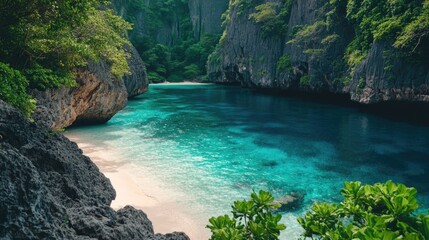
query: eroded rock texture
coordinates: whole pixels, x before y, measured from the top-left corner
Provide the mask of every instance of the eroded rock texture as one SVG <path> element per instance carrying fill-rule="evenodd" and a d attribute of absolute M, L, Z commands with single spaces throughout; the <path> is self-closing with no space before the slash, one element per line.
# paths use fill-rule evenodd
<path fill-rule="evenodd" d="M 190 239 L 183 233 L 175 233 L 164 235 L 154 234 L 151 222 L 143 212 L 128 206 L 118 211 L 114 211 L 109 206 L 115 196 L 115 191 L 109 181 L 91 161 L 88 157 L 84 156 L 78 146 L 63 136 L 29 121 L 18 111 L 0 100 L 0 232 L 0 239 L 157 239 L 161 240 L 170 239 Z"/>
<path fill-rule="evenodd" d="M 300 27 L 312 24 L 323 19 L 326 13 L 324 6 L 327 0 L 295 0 L 292 5 L 286 33 L 282 35 L 267 35 L 262 32 L 261 25 L 250 19 L 250 14 L 255 12 L 255 5 L 243 8 L 240 4 L 231 5 L 229 13 L 229 22 L 226 28 L 225 36 L 220 45 L 209 61 L 208 66 L 209 81 L 220 83 L 240 84 L 247 87 L 280 90 L 296 91 L 306 93 L 329 93 L 347 95 L 352 100 L 360 103 L 367 104 L 386 102 L 429 102 L 429 68 L 422 64 L 413 63 L 400 56 L 397 51 L 391 47 L 391 43 L 377 42 L 373 44 L 366 58 L 353 69 L 338 69 L 338 62 L 342 60 L 347 46 L 353 38 L 353 28 L 341 22 L 334 30 L 339 37 L 334 44 L 327 46 L 322 46 L 322 41 L 333 32 L 320 31 L 305 44 L 299 44 L 295 42 L 289 42 Z M 284 72 L 278 68 L 278 62 L 282 56 L 289 56 L 292 70 Z M 281 8 L 282 0 L 260 0 L 256 5 L 269 2 L 277 3 Z M 308 53 L 322 49 L 324 53 L 316 54 Z"/>
<path fill-rule="evenodd" d="M 193 26 L 194 34 L 195 39 L 200 40 L 203 34 L 218 34 L 222 32 L 221 24 L 221 15 L 227 10 L 229 1 L 227 0 L 213 0 L 209 1 L 201 0 L 189 0 L 188 4 L 189 8 L 190 15 Z"/>
<path fill-rule="evenodd" d="M 125 76 L 124 79 L 116 79 L 110 74 L 109 65 L 101 61 L 97 63 L 90 62 L 87 68 L 80 69 L 76 70 L 76 77 L 77 87 L 62 87 L 58 89 L 50 89 L 45 91 L 33 90 L 30 92 L 37 100 L 37 109 L 33 117 L 37 121 L 53 129 L 65 128 L 75 123 L 82 124 L 93 124 L 104 123 L 111 119 L 117 112 L 124 108 L 127 102 L 127 98 L 139 95 L 147 90 L 148 82 L 144 64 L 134 47 L 130 46 L 125 49 L 131 53 L 131 57 L 128 61 L 130 67 L 131 75 Z"/>

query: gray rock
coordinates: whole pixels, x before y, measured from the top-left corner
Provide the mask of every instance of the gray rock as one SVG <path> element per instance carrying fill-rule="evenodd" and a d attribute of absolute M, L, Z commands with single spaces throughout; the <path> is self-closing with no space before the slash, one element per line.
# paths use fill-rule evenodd
<path fill-rule="evenodd" d="M 136 49 L 132 46 L 125 46 L 125 50 L 129 52 L 131 56 L 128 62 L 130 69 L 131 75 L 127 75 L 122 79 L 116 79 L 111 75 L 109 70 L 110 66 L 101 60 L 98 63 L 90 62 L 87 68 L 76 70 L 77 81 L 78 87 L 61 87 L 57 89 L 49 89 L 45 91 L 31 90 L 30 94 L 37 99 L 37 108 L 33 117 L 36 121 L 53 129 L 59 129 L 67 127 L 75 123 L 84 124 L 95 124 L 104 123 L 111 119 L 116 113 L 125 107 L 127 99 L 144 93 L 148 88 L 148 81 L 145 66 Z"/>
<path fill-rule="evenodd" d="M 401 101 L 424 102 L 429 102 L 429 70 L 426 65 L 406 62 L 405 59 L 396 57 L 395 49 L 390 44 L 378 42 L 374 44 L 369 52 L 368 56 L 356 69 L 350 88 L 350 92 L 352 100 L 365 104 L 388 101 Z M 363 88 L 359 87 L 361 81 L 365 82 Z M 392 56 L 385 56 L 389 51 Z M 386 68 L 389 64 L 390 66 Z"/>
<path fill-rule="evenodd" d="M 84 156 L 78 146 L 63 136 L 35 123 L 31 123 L 17 110 L 0 100 L 0 103 L 0 165 L 0 239 L 169 239 L 189 239 L 184 233 L 176 233 L 164 235 L 154 234 L 152 224 L 145 214 L 141 211 L 128 206 L 116 212 L 109 207 L 115 196 L 115 191 L 109 181 L 91 161 L 88 157 Z"/>
<path fill-rule="evenodd" d="M 304 194 L 297 192 L 291 192 L 291 193 L 280 197 L 276 199 L 275 199 L 273 203 L 279 203 L 281 206 L 276 210 L 282 212 L 289 211 L 293 211 L 298 210 L 302 206 L 304 199 Z"/>
<path fill-rule="evenodd" d="M 130 59 L 128 59 L 128 64 L 130 68 L 131 75 L 125 75 L 123 79 L 128 95 L 128 99 L 139 95 L 147 91 L 149 82 L 147 76 L 146 69 L 143 61 L 134 46 L 130 46 L 126 45 L 125 48 L 131 55 Z"/>
<path fill-rule="evenodd" d="M 97 63 L 90 62 L 88 68 L 76 70 L 76 77 L 77 87 L 61 87 L 57 89 L 49 89 L 45 91 L 33 90 L 30 91 L 31 95 L 37 99 L 37 108 L 33 117 L 36 121 L 45 125 L 53 129 L 65 128 L 76 122 L 85 124 L 104 123 L 125 106 L 127 102 L 127 92 L 124 83 L 121 79 L 116 79 L 111 76 L 108 65 L 101 61 Z"/>
<path fill-rule="evenodd" d="M 201 0 L 189 0 L 188 4 L 189 8 L 190 15 L 193 26 L 195 40 L 200 40 L 203 34 L 218 34 L 222 32 L 221 24 L 221 15 L 228 9 L 229 0 L 213 0 L 209 1 Z"/>
<path fill-rule="evenodd" d="M 238 5 L 232 5 L 229 12 L 230 21 L 226 27 L 226 37 L 208 63 L 208 74 L 210 82 L 240 84 L 247 87 L 304 92 L 327 93 L 346 95 L 352 100 L 364 104 L 371 104 L 383 102 L 429 102 L 429 68 L 425 65 L 408 62 L 400 54 L 398 50 L 391 47 L 391 43 L 378 42 L 373 44 L 367 57 L 357 66 L 349 84 L 337 80 L 349 75 L 352 69 L 335 69 L 337 61 L 343 59 L 347 45 L 351 42 L 353 35 L 353 28 L 344 22 L 333 30 L 340 36 L 335 43 L 329 46 L 323 46 L 320 41 L 334 32 L 320 31 L 314 38 L 312 42 L 302 45 L 295 43 L 289 43 L 296 28 L 312 24 L 324 18 L 327 9 L 323 7 L 327 1 L 311 0 L 300 0 L 293 3 L 288 24 L 288 31 L 282 36 L 264 36 L 261 31 L 260 25 L 249 19 L 249 15 L 255 11 L 253 6 L 244 9 Z M 292 66 L 292 72 L 282 73 L 277 70 L 277 62 L 283 54 L 289 56 Z M 324 49 L 323 54 L 309 54 L 305 51 L 314 49 Z M 300 78 L 308 74 L 309 80 L 307 84 L 300 84 Z M 264 0 L 257 3 L 275 2 L 281 4 L 282 0 Z M 386 59 L 386 53 L 391 56 Z"/>

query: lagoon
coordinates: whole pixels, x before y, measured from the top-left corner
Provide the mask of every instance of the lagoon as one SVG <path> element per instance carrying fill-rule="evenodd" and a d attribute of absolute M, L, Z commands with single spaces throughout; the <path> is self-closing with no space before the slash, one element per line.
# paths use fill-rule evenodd
<path fill-rule="evenodd" d="M 209 217 L 229 213 L 232 202 L 237 199 L 248 198 L 252 190 L 264 189 L 272 192 L 276 198 L 295 191 L 305 195 L 302 208 L 284 214 L 283 221 L 288 227 L 281 239 L 296 239 L 301 231 L 295 219 L 317 201 L 339 202 L 341 198 L 339 193 L 344 181 L 361 181 L 365 183 L 385 182 L 390 179 L 418 188 L 420 205 L 424 208 L 429 208 L 429 128 L 366 113 L 354 108 L 290 97 L 270 95 L 236 87 L 206 84 L 166 85 L 151 85 L 149 92 L 130 101 L 128 106 L 103 126 L 75 127 L 67 130 L 67 135 L 81 143 L 93 145 L 93 151 L 102 151 L 106 158 L 114 158 L 116 167 L 126 166 L 136 178 L 150 178 L 157 182 L 156 186 L 183 208 L 188 209 L 193 218 L 198 219 L 198 228 L 204 228 Z M 142 184 L 141 189 L 152 187 Z"/>

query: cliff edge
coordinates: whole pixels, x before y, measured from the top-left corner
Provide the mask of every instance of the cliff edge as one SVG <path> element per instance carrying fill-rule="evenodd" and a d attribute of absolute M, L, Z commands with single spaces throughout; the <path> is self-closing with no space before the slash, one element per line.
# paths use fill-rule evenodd
<path fill-rule="evenodd" d="M 128 98 L 134 97 L 147 91 L 148 85 L 148 81 L 145 66 L 136 49 L 132 46 L 126 46 L 125 49 L 131 56 L 128 60 L 131 74 L 123 77 L 123 79 L 117 79 L 110 74 L 109 69 L 109 64 L 102 61 L 89 63 L 88 67 L 75 70 L 77 87 L 61 87 L 57 89 L 50 89 L 43 91 L 35 90 L 31 90 L 30 94 L 37 99 L 37 108 L 33 117 L 36 121 L 53 129 L 59 129 L 67 127 L 75 123 L 80 124 L 93 124 L 104 123 L 111 119 L 115 114 L 126 106 Z"/>
<path fill-rule="evenodd" d="M 356 29 L 343 19 L 333 18 L 334 25 L 327 20 L 328 15 L 332 18 L 334 12 L 330 11 L 328 0 L 287 0 L 265 0 L 255 2 L 247 1 L 230 1 L 225 31 L 216 50 L 209 59 L 208 66 L 209 81 L 219 83 L 239 84 L 246 87 L 289 91 L 318 94 L 323 93 L 347 95 L 350 100 L 364 104 L 371 104 L 387 102 L 410 102 L 429 103 L 429 70 L 428 63 L 419 62 L 409 58 L 396 48 L 392 47 L 392 40 L 374 40 L 369 43 L 367 53 L 360 58 L 353 59 L 353 64 L 344 64 L 345 55 L 353 43 Z M 429 45 L 426 37 L 419 45 Z"/>

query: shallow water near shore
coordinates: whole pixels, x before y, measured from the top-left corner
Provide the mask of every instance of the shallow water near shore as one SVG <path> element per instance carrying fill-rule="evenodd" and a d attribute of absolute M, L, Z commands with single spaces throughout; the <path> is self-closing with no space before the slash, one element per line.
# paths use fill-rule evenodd
<path fill-rule="evenodd" d="M 361 181 L 365 183 L 385 182 L 390 179 L 416 187 L 419 193 L 419 203 L 424 208 L 429 208 L 429 132 L 429 128 L 391 120 L 379 116 L 363 113 L 357 109 L 279 96 L 272 96 L 237 87 L 210 85 L 151 85 L 149 92 L 129 102 L 128 106 L 103 126 L 77 127 L 68 129 L 66 134 L 101 149 L 107 157 L 111 156 L 119 166 L 128 165 L 130 173 L 139 178 L 149 178 L 157 181 L 156 186 L 171 194 L 171 198 L 177 205 L 190 210 L 198 220 L 197 228 L 205 228 L 208 218 L 230 212 L 230 205 L 234 200 L 247 198 L 253 190 L 264 189 L 270 191 L 277 197 L 293 192 L 306 194 L 302 209 L 284 214 L 283 222 L 288 226 L 281 239 L 296 239 L 302 231 L 295 220 L 316 201 L 338 202 L 342 199 L 339 193 L 344 181 Z M 150 192 L 151 187 L 142 183 L 141 188 Z"/>

